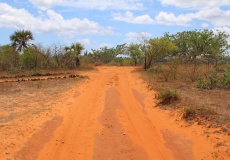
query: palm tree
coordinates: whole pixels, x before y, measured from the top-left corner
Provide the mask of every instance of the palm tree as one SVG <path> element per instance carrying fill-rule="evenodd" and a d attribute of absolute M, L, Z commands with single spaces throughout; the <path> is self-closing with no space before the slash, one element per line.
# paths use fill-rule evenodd
<path fill-rule="evenodd" d="M 66 46 L 68 47 L 65 47 L 65 49 L 68 53 L 69 51 L 74 53 L 75 57 L 75 62 L 76 66 L 80 66 L 80 63 L 79 56 L 84 49 L 85 49 L 83 45 L 80 43 L 73 43 L 70 47 Z"/>
<path fill-rule="evenodd" d="M 11 43 L 12 41 L 12 46 L 15 47 L 16 50 L 20 52 L 24 49 L 22 48 L 28 48 L 28 42 L 29 40 L 33 40 L 34 39 L 33 36 L 32 32 L 28 30 L 18 30 L 20 31 L 15 31 L 14 34 L 13 33 L 10 37 Z"/>

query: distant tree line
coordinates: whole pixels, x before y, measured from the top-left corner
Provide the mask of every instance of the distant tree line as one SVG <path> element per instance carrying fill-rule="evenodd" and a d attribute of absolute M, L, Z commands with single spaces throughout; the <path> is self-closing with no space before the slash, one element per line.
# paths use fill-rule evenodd
<path fill-rule="evenodd" d="M 174 63 L 190 65 L 194 65 L 194 73 L 199 63 L 217 66 L 218 64 L 229 63 L 229 55 L 228 51 L 230 47 L 227 40 L 230 37 L 224 32 L 218 31 L 214 33 L 212 30 L 199 30 L 178 32 L 174 34 L 165 33 L 163 37 L 146 39 L 146 37 L 140 37 L 140 43 L 122 44 L 115 47 L 102 47 L 98 49 L 93 49 L 89 52 L 85 51 L 83 54 L 84 46 L 79 43 L 74 43 L 69 46 L 64 46 L 60 44 L 55 44 L 48 47 L 44 47 L 40 44 L 30 44 L 29 42 L 34 39 L 31 31 L 24 30 L 14 32 L 10 37 L 11 43 L 12 44 L 0 46 L 0 71 L 29 70 L 49 69 L 62 68 L 73 69 L 83 64 L 108 65 L 143 65 L 146 70 L 155 64 L 168 63 Z"/>
<path fill-rule="evenodd" d="M 24 30 L 13 32 L 15 33 L 10 36 L 11 44 L 5 45 L 0 46 L 0 71 L 11 71 L 13 72 L 19 70 L 34 70 L 36 71 L 42 69 L 46 69 L 65 68 L 72 69 L 80 65 L 79 57 L 84 49 L 83 45 L 79 43 L 74 43 L 70 46 L 64 46 L 59 44 L 55 44 L 46 48 L 41 45 L 43 44 L 30 44 L 29 41 L 34 39 L 31 31 Z"/>

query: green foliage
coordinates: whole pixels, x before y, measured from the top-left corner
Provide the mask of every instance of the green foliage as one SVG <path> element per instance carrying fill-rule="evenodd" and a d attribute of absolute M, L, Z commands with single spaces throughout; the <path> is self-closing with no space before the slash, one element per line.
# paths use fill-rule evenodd
<path fill-rule="evenodd" d="M 5 45 L 0 47 L 0 70 L 10 70 L 12 68 L 17 68 L 19 64 L 19 60 L 20 58 L 18 52 L 16 52 L 14 48 L 12 46 L 8 45 Z"/>
<path fill-rule="evenodd" d="M 101 48 L 96 50 L 92 49 L 92 60 L 97 63 L 108 64 L 112 65 L 111 64 L 111 63 L 115 65 L 115 63 L 121 65 L 122 65 L 122 59 L 120 58 L 115 57 L 119 54 L 125 54 L 126 52 L 126 44 L 121 44 L 123 45 L 117 45 L 116 48 L 108 48 L 107 46 L 105 47 L 101 47 Z"/>
<path fill-rule="evenodd" d="M 211 82 L 207 79 L 202 77 L 198 77 L 197 82 L 196 83 L 198 84 L 196 84 L 198 88 L 205 89 L 211 89 L 212 85 L 211 87 Z"/>
<path fill-rule="evenodd" d="M 93 54 L 91 55 L 93 55 L 93 59 L 95 62 L 99 62 L 104 64 L 108 64 L 109 63 L 114 59 L 115 59 L 116 55 L 117 55 L 114 48 L 103 47 L 97 50 L 92 50 Z"/>
<path fill-rule="evenodd" d="M 141 46 L 138 44 L 133 44 L 133 43 L 129 45 L 128 50 L 131 57 L 133 61 L 135 66 L 139 64 L 142 60 L 144 57 L 144 56 L 141 50 Z"/>
<path fill-rule="evenodd" d="M 157 99 L 161 101 L 157 104 L 164 104 L 162 105 L 168 104 L 175 101 L 179 100 L 180 96 L 178 91 L 173 89 L 171 89 L 165 88 L 167 89 L 163 89 L 158 92 L 155 96 L 156 100 Z"/>
<path fill-rule="evenodd" d="M 196 113 L 196 110 L 190 107 L 184 107 L 182 110 L 183 114 L 183 118 L 185 118 L 185 119 L 194 117 Z"/>
<path fill-rule="evenodd" d="M 172 40 L 172 42 L 176 44 L 178 48 L 178 50 L 173 53 L 173 54 L 178 56 L 182 58 L 184 63 L 192 63 L 196 64 L 196 60 L 199 58 L 203 57 L 207 59 L 208 63 L 212 62 L 216 62 L 217 63 L 220 58 L 228 52 L 229 46 L 227 41 L 228 35 L 223 32 L 217 31 L 219 32 L 215 33 L 211 30 L 195 30 L 193 31 L 187 31 L 179 32 L 173 35 L 165 34 L 165 37 L 167 37 Z"/>
<path fill-rule="evenodd" d="M 92 57 L 84 55 L 85 56 L 81 56 L 80 59 L 82 67 L 83 66 L 87 66 L 91 64 L 92 58 Z"/>
<path fill-rule="evenodd" d="M 133 60 L 130 58 L 124 58 L 123 61 L 123 65 L 126 66 L 130 66 L 134 65 Z"/>
<path fill-rule="evenodd" d="M 75 65 L 78 66 L 80 66 L 80 63 L 79 56 L 84 49 L 84 46 L 82 44 L 78 43 L 75 44 L 74 42 L 70 47 L 66 46 L 65 49 L 66 53 L 65 54 L 66 64 L 68 67 L 68 68 L 72 69 L 74 66 L 73 62 L 75 61 Z"/>
<path fill-rule="evenodd" d="M 116 53 L 114 49 L 113 48 L 103 47 L 97 50 L 92 50 L 93 53 L 93 57 L 94 61 L 98 63 L 98 62 L 101 63 L 106 64 L 110 63 L 114 58 L 115 60 L 116 54 Z"/>
<path fill-rule="evenodd" d="M 224 73 L 223 74 L 223 79 L 221 79 L 221 85 L 222 87 L 230 89 L 230 69 L 225 69 Z"/>
<path fill-rule="evenodd" d="M 203 76 L 198 77 L 197 82 L 197 87 L 203 89 L 221 88 L 225 88 L 230 89 L 230 70 L 229 68 L 225 68 L 227 69 L 224 69 L 224 71 L 212 70 L 210 75 L 207 77 L 201 77 Z"/>
<path fill-rule="evenodd" d="M 147 72 L 152 73 L 158 73 L 162 72 L 162 70 L 161 66 L 156 66 L 158 67 L 153 68 L 155 67 L 152 67 L 148 69 L 147 68 Z"/>
<path fill-rule="evenodd" d="M 18 67 L 11 67 L 8 72 L 8 73 L 13 74 L 19 73 L 17 72 L 19 71 Z"/>
<path fill-rule="evenodd" d="M 120 66 L 120 63 L 116 62 L 118 61 L 113 60 L 107 65 L 116 66 Z"/>
<path fill-rule="evenodd" d="M 32 69 L 65 68 L 72 69 L 80 65 L 80 60 L 83 65 L 87 65 L 89 63 L 93 63 L 96 65 L 106 64 L 113 65 L 140 65 L 145 63 L 145 69 L 150 68 L 147 72 L 155 73 L 159 73 L 165 80 L 176 79 L 177 77 L 178 66 L 181 64 L 195 64 L 191 74 L 192 80 L 198 80 L 198 87 L 203 88 L 210 88 L 214 87 L 229 88 L 229 70 L 223 70 L 214 75 L 208 75 L 197 79 L 198 73 L 196 73 L 199 64 L 205 63 L 211 66 L 214 64 L 216 68 L 222 64 L 230 64 L 230 58 L 228 54 L 229 45 L 226 40 L 230 37 L 224 32 L 217 31 L 215 33 L 211 30 L 199 30 L 179 32 L 171 35 L 165 33 L 164 37 L 156 38 L 147 40 L 146 36 L 140 37 L 141 44 L 122 44 L 115 47 L 102 47 L 89 53 L 85 51 L 83 58 L 81 58 L 81 54 L 85 47 L 79 43 L 73 43 L 72 45 L 65 47 L 64 46 L 55 44 L 51 47 L 43 48 L 40 44 L 40 46 L 29 45 L 29 41 L 34 39 L 31 31 L 25 30 L 20 30 L 14 32 L 10 37 L 11 45 L 0 46 L 0 70 L 4 70 L 25 69 L 29 70 Z M 151 68 L 152 64 L 166 64 L 167 67 L 158 70 L 158 68 Z M 120 54 L 130 55 L 131 58 L 118 58 L 119 53 Z"/>
<path fill-rule="evenodd" d="M 29 48 L 24 49 L 24 53 L 21 56 L 22 63 L 22 67 L 26 69 L 34 69 L 36 71 L 37 69 L 41 69 L 43 66 L 44 60 L 45 62 L 45 57 L 43 55 L 42 51 L 39 50 L 37 46 L 33 45 L 32 47 L 27 47 Z"/>
<path fill-rule="evenodd" d="M 160 62 L 164 61 L 165 58 L 170 56 L 176 49 L 177 51 L 177 46 L 173 43 L 168 38 L 164 37 L 160 38 L 157 38 L 151 39 L 148 41 L 147 54 L 146 53 L 147 62 L 146 67 L 147 69 L 150 68 L 152 63 L 155 62 Z"/>
<path fill-rule="evenodd" d="M 16 50 L 20 52 L 25 48 L 28 48 L 28 44 L 27 44 L 29 40 L 33 40 L 34 39 L 33 36 L 32 32 L 28 30 L 18 30 L 20 31 L 15 31 L 14 34 L 13 33 L 10 37 L 10 41 L 12 42 L 12 46 L 15 47 Z"/>

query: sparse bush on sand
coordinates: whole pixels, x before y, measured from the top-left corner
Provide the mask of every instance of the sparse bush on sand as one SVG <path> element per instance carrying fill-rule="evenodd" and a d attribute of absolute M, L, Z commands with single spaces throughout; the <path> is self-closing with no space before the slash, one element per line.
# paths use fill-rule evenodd
<path fill-rule="evenodd" d="M 161 101 L 157 104 L 162 104 L 164 105 L 169 104 L 175 101 L 179 100 L 179 92 L 177 90 L 171 89 L 165 88 L 167 89 L 163 89 L 158 92 L 155 96 L 156 100 L 157 99 Z"/>

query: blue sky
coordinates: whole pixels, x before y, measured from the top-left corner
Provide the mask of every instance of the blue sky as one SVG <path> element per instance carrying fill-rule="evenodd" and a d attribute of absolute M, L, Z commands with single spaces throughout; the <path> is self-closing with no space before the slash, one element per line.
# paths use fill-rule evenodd
<path fill-rule="evenodd" d="M 79 42 L 83 44 L 87 50 L 93 49 L 97 49 L 103 46 L 107 46 L 111 47 L 125 43 L 138 42 L 139 37 L 144 36 L 150 38 L 158 37 L 162 36 L 165 32 L 174 33 L 187 30 L 202 29 L 220 30 L 230 34 L 230 0 L 115 0 L 29 0 L 1 0 L 0 5 L 0 45 L 9 44 L 9 37 L 14 31 L 24 29 L 32 31 L 35 39 L 33 43 L 41 43 L 45 46 L 57 43 L 65 45 L 69 45 L 72 43 Z"/>

